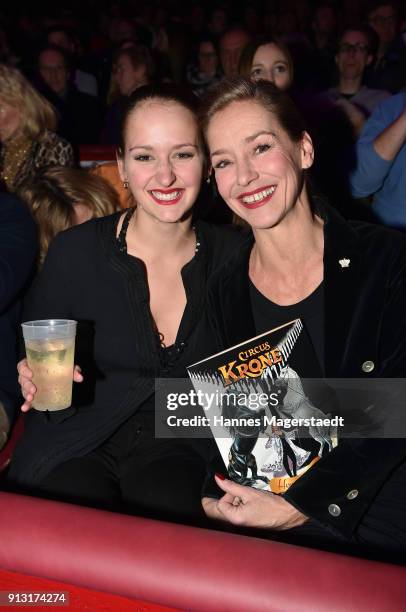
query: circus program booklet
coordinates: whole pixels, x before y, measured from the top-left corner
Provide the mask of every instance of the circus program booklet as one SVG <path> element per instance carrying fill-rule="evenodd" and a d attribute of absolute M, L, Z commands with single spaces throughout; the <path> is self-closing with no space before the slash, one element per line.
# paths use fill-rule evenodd
<path fill-rule="evenodd" d="M 305 379 L 310 363 L 317 363 L 313 347 L 301 320 L 296 319 L 251 339 L 211 356 L 188 367 L 188 373 L 211 428 L 230 478 L 239 483 L 282 494 L 317 461 L 337 444 L 337 431 L 338 417 L 331 412 L 331 397 L 320 379 Z"/>

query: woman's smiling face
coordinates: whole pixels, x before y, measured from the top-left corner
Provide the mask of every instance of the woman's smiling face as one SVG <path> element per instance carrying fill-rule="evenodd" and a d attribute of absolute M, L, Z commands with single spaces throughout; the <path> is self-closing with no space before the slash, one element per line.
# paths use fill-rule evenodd
<path fill-rule="evenodd" d="M 289 62 L 283 51 L 275 43 L 268 43 L 258 47 L 253 58 L 252 66 L 250 74 L 250 78 L 255 81 L 260 79 L 267 80 L 275 84 L 278 89 L 285 90 L 291 86 L 292 82 L 292 75 L 290 72 L 290 67 Z"/>
<path fill-rule="evenodd" d="M 201 185 L 203 166 L 203 154 L 201 149 L 197 122 L 192 112 L 177 102 L 171 102 L 157 99 L 142 102 L 132 111 L 127 120 L 125 135 L 125 148 L 122 158 L 118 160 L 121 179 L 129 182 L 129 186 L 138 208 L 150 216 L 165 222 L 175 222 L 181 220 L 193 205 L 197 198 Z"/>
<path fill-rule="evenodd" d="M 304 185 L 303 170 L 312 164 L 313 156 L 313 147 L 309 136 L 305 132 L 301 141 L 297 143 L 292 141 L 274 114 L 257 100 L 243 100 L 233 102 L 213 116 L 208 126 L 207 137 L 212 165 L 220 194 L 232 210 L 255 229 L 268 228 L 278 225 L 293 208 L 301 193 Z"/>

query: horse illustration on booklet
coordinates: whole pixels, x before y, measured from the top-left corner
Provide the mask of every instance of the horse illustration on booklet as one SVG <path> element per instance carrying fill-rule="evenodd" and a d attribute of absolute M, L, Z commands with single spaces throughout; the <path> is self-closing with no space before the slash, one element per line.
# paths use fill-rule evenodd
<path fill-rule="evenodd" d="M 337 443 L 336 429 L 328 424 L 330 415 L 317 408 L 305 392 L 302 379 L 291 365 L 295 365 L 295 353 L 314 359 L 314 352 L 301 320 L 298 319 L 216 354 L 188 367 L 188 373 L 199 396 L 229 475 L 236 482 L 279 493 L 284 491 L 325 453 L 330 451 Z M 217 400 L 209 406 L 204 404 L 204 397 L 213 397 Z"/>

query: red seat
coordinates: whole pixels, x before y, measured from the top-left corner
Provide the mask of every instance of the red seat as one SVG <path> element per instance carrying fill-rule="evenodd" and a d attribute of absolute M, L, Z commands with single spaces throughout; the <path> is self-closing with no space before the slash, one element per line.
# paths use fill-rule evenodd
<path fill-rule="evenodd" d="M 13 450 L 18 440 L 22 434 L 24 429 L 24 414 L 20 413 L 13 428 L 11 436 L 6 445 L 0 453 L 0 473 L 5 469 L 10 462 Z"/>
<path fill-rule="evenodd" d="M 91 166 L 96 163 L 105 162 L 116 161 L 116 147 L 109 145 L 80 145 L 79 150 L 79 159 L 81 167 L 87 167 Z"/>
<path fill-rule="evenodd" d="M 35 576 L 191 611 L 214 612 L 238 612 L 257 611 L 277 612 L 303 610 L 339 612 L 368 610 L 403 611 L 405 607 L 406 568 L 251 537 L 166 523 L 7 493 L 0 493 L 0 568 Z"/>

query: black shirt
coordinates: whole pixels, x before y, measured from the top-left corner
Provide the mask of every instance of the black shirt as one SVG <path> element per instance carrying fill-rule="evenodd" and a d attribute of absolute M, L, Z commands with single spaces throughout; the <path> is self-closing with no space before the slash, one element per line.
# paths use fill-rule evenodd
<path fill-rule="evenodd" d="M 257 289 L 250 280 L 249 284 L 250 290 L 250 296 L 252 307 L 256 332 L 260 334 L 298 318 L 302 320 L 303 324 L 316 356 L 320 370 L 319 372 L 309 372 L 309 375 L 318 376 L 324 372 L 324 286 L 323 281 L 307 298 L 293 305 L 283 306 L 277 304 L 268 299 Z"/>

